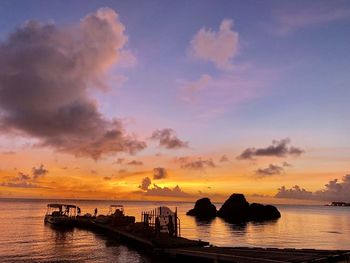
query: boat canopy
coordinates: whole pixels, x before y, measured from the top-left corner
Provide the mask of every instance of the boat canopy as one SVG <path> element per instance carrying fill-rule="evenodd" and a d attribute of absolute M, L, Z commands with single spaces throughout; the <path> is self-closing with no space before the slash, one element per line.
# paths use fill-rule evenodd
<path fill-rule="evenodd" d="M 110 205 L 111 208 L 122 208 L 125 206 L 121 205 Z"/>
<path fill-rule="evenodd" d="M 76 208 L 76 205 L 63 204 L 59 204 L 55 203 L 56 204 L 48 204 L 47 207 L 56 208 L 64 207 L 71 208 Z"/>

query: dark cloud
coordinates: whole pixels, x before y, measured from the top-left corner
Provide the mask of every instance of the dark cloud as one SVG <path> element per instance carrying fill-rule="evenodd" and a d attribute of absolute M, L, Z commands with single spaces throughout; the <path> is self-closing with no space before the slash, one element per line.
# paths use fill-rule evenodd
<path fill-rule="evenodd" d="M 304 151 L 301 149 L 296 147 L 290 146 L 292 147 L 288 147 L 289 142 L 290 144 L 290 140 L 291 139 L 287 138 L 286 139 L 278 140 L 273 140 L 271 145 L 265 148 L 248 148 L 241 153 L 241 154 L 236 158 L 242 160 L 249 159 L 251 160 L 255 158 L 253 157 L 263 156 L 267 156 L 284 157 L 288 155 L 297 156 L 301 155 Z"/>
<path fill-rule="evenodd" d="M 40 177 L 45 176 L 49 171 L 46 169 L 45 168 L 43 164 L 41 164 L 38 168 L 34 167 L 32 169 L 33 178 L 36 179 Z"/>
<path fill-rule="evenodd" d="M 216 166 L 216 165 L 212 159 L 202 159 L 200 158 L 196 160 L 190 160 L 189 158 L 185 157 L 181 157 L 177 159 L 180 162 L 181 166 L 181 168 L 191 170 L 203 170 L 207 168 L 215 168 Z"/>
<path fill-rule="evenodd" d="M 309 199 L 327 201 L 341 201 L 350 202 L 350 174 L 343 176 L 341 183 L 336 179 L 332 180 L 325 184 L 325 188 L 314 192 L 308 191 L 306 189 L 302 188 L 297 185 L 289 189 L 284 186 L 278 189 L 278 193 L 274 196 L 280 198 L 304 199 Z"/>
<path fill-rule="evenodd" d="M 219 162 L 228 162 L 229 160 L 228 156 L 227 155 L 223 155 L 219 160 Z"/>
<path fill-rule="evenodd" d="M 255 171 L 255 174 L 260 177 L 266 177 L 274 175 L 279 175 L 284 173 L 284 171 L 283 167 L 276 165 L 272 164 L 268 164 L 270 165 L 266 168 L 260 168 Z"/>
<path fill-rule="evenodd" d="M 151 139 L 155 140 L 159 140 L 159 146 L 169 149 L 187 148 L 188 146 L 188 142 L 183 141 L 178 138 L 175 134 L 174 130 L 168 128 L 168 129 L 157 130 L 152 133 Z"/>
<path fill-rule="evenodd" d="M 142 161 L 132 160 L 134 161 L 130 161 L 129 160 L 128 165 L 132 165 L 136 166 L 143 165 L 143 162 Z"/>
<path fill-rule="evenodd" d="M 163 187 L 161 187 L 155 184 L 151 187 L 151 181 L 149 177 L 145 177 L 142 181 L 141 185 L 139 187 L 144 195 L 155 196 L 177 197 L 190 197 L 191 195 L 185 192 L 177 185 L 173 188 Z"/>
<path fill-rule="evenodd" d="M 118 19 L 117 15 L 111 8 L 103 8 L 94 13 L 88 15 L 75 25 L 63 27 L 56 26 L 52 23 L 46 24 L 30 21 L 10 34 L 8 38 L 0 43 L 0 128 L 5 132 L 23 135 L 38 139 L 38 145 L 51 147 L 59 151 L 73 154 L 77 156 L 99 159 L 102 155 L 123 152 L 132 154 L 145 148 L 145 142 L 139 141 L 133 136 L 125 133 L 121 121 L 115 119 L 111 120 L 107 119 L 98 111 L 97 103 L 90 95 L 92 89 L 105 89 L 104 76 L 106 72 L 115 62 L 119 62 L 127 39 L 124 26 Z"/>
<path fill-rule="evenodd" d="M 165 168 L 157 167 L 159 168 L 154 168 L 153 171 L 153 178 L 154 180 L 163 179 L 167 177 L 167 170 Z"/>
<path fill-rule="evenodd" d="M 107 177 L 107 176 L 102 179 L 107 180 L 111 180 L 113 178 L 111 177 Z"/>
<path fill-rule="evenodd" d="M 139 187 L 141 190 L 146 191 L 147 191 L 149 187 L 151 184 L 151 179 L 148 177 L 147 177 L 143 178 L 143 179 L 140 186 Z"/>

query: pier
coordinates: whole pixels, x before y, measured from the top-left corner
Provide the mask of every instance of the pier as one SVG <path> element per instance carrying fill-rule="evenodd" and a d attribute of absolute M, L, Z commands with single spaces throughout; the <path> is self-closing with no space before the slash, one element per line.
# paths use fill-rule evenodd
<path fill-rule="evenodd" d="M 289 249 L 267 248 L 233 247 L 220 247 L 210 246 L 209 242 L 188 239 L 181 237 L 170 237 L 166 236 L 145 238 L 129 231 L 131 229 L 117 227 L 96 223 L 94 219 L 86 219 L 82 218 L 77 220 L 76 227 L 82 228 L 103 233 L 113 238 L 116 238 L 125 244 L 140 248 L 141 246 L 144 251 L 157 255 L 168 258 L 175 261 L 181 260 L 195 262 L 213 262 L 217 263 L 222 262 L 251 263 L 277 263 L 312 262 L 342 262 L 350 263 L 350 251 L 341 251 L 306 249 Z"/>

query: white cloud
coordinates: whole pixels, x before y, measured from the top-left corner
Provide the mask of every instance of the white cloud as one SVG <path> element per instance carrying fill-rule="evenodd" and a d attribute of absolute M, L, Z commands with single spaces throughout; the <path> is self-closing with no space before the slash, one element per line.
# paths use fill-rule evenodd
<path fill-rule="evenodd" d="M 228 70 L 232 69 L 232 60 L 236 55 L 238 51 L 239 36 L 238 32 L 232 30 L 233 26 L 233 21 L 229 19 L 224 19 L 221 23 L 219 30 L 217 32 L 210 29 L 202 28 L 194 37 L 191 41 L 191 53 L 194 57 L 208 61 L 213 62 L 217 68 L 221 69 Z"/>

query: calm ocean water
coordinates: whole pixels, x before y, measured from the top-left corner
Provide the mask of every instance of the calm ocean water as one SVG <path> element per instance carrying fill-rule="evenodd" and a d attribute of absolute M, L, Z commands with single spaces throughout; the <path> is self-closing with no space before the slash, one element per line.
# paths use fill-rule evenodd
<path fill-rule="evenodd" d="M 185 215 L 186 211 L 193 207 L 193 203 L 131 202 L 114 202 L 124 205 L 126 214 L 135 216 L 139 222 L 141 210 L 151 209 L 157 206 L 166 205 L 173 209 L 178 208 L 181 225 L 181 235 L 188 238 L 205 240 L 214 245 L 223 246 L 242 246 L 311 248 L 324 249 L 350 249 L 350 207 L 301 206 L 293 205 L 277 205 L 283 217 L 274 222 L 234 225 L 227 223 L 218 217 L 210 222 L 201 222 Z M 51 261 L 72 262 L 157 262 L 140 252 L 120 244 L 116 241 L 88 231 L 75 229 L 63 232 L 51 228 L 43 223 L 43 219 L 46 209 L 46 204 L 50 202 L 60 202 L 51 200 L 0 200 L 0 262 L 47 262 Z M 96 206 L 100 213 L 107 213 L 108 207 L 111 201 L 68 201 L 80 206 L 83 214 L 88 212 L 93 214 L 93 210 Z M 216 208 L 221 208 L 219 203 Z"/>

